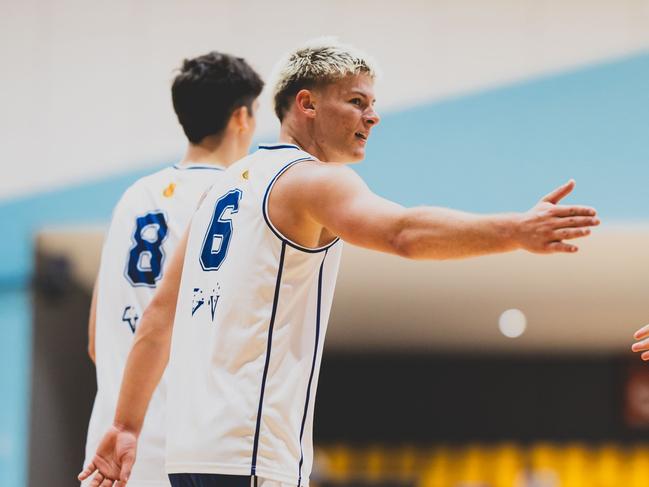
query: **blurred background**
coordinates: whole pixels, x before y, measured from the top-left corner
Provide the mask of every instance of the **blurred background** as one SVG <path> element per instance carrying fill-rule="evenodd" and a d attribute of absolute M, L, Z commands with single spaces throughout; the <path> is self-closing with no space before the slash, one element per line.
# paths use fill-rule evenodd
<path fill-rule="evenodd" d="M 94 370 L 86 354 L 88 306 L 104 232 L 117 198 L 136 178 L 178 161 L 186 143 L 170 104 L 170 82 L 182 60 L 215 49 L 243 56 L 267 79 L 279 55 L 309 38 L 332 34 L 373 54 L 384 71 L 376 87 L 382 122 L 373 132 L 366 161 L 355 168 L 376 192 L 406 205 L 433 204 L 478 212 L 525 211 L 547 192 L 571 177 L 578 186 L 568 201 L 597 206 L 604 223 L 574 256 L 536 256 L 520 253 L 459 262 L 412 262 L 347 247 L 343 260 L 318 391 L 314 438 L 319 448 L 313 482 L 319 486 L 466 487 L 637 487 L 649 485 L 649 369 L 629 352 L 633 330 L 649 321 L 649 6 L 647 0 L 341 1 L 160 1 L 0 0 L 0 52 L 2 56 L 0 132 L 4 168 L 0 180 L 0 333 L 0 486 L 71 486 L 83 460 L 86 427 L 95 392 Z M 278 130 L 266 90 L 259 113 L 258 141 L 274 141 Z"/>

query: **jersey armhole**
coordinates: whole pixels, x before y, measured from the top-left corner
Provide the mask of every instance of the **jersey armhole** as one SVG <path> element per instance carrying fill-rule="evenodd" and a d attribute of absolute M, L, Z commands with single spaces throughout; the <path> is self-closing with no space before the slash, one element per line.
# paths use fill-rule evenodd
<path fill-rule="evenodd" d="M 291 240 L 281 233 L 271 222 L 268 210 L 268 201 L 270 193 L 277 179 L 287 170 L 291 167 L 299 163 L 307 161 L 314 161 L 313 157 L 302 157 L 288 163 L 278 171 L 268 185 L 265 192 L 262 203 L 262 211 L 266 224 L 279 240 L 298 250 L 309 253 L 316 253 L 325 251 L 341 240 L 337 237 L 331 242 L 323 246 L 314 248 L 305 247 Z"/>

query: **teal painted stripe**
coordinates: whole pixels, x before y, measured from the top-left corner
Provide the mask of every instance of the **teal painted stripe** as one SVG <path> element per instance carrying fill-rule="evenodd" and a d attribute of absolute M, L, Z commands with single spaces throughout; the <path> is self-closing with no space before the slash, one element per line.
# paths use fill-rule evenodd
<path fill-rule="evenodd" d="M 98 181 L 24 197 L 0 203 L 0 224 L 3 229 L 4 238 L 0 239 L 0 253 L 3 257 L 0 267 L 0 288 L 19 286 L 25 285 L 32 271 L 33 237 L 41 227 L 65 224 L 83 224 L 104 223 L 109 220 L 113 207 L 127 187 L 140 177 L 158 170 L 168 164 L 165 164 L 123 174 Z"/>
<path fill-rule="evenodd" d="M 433 204 L 484 212 L 527 209 L 540 196 L 570 177 L 575 177 L 578 185 L 573 201 L 596 205 L 605 220 L 636 220 L 649 218 L 649 124 L 647 116 L 649 112 L 649 53 L 636 56 L 559 75 L 530 81 L 465 97 L 424 105 L 387 116 L 375 130 L 369 142 L 367 161 L 357 169 L 374 190 L 406 205 Z"/>
<path fill-rule="evenodd" d="M 0 401 L 0 486 L 27 486 L 27 462 L 30 370 L 31 319 L 29 293 L 23 289 L 0 291 L 0 332 L 2 336 L 0 343 Z"/>

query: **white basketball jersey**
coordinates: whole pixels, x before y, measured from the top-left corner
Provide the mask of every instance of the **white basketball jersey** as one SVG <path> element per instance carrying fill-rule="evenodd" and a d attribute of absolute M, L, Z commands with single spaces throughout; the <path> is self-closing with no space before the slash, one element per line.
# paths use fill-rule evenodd
<path fill-rule="evenodd" d="M 86 463 L 91 459 L 102 436 L 112 424 L 124 368 L 139 319 L 152 298 L 158 284 L 163 276 L 166 263 L 171 257 L 179 240 L 185 231 L 201 197 L 209 187 L 224 172 L 219 168 L 208 165 L 176 165 L 140 179 L 126 191 L 115 208 L 103 249 L 98 279 L 95 346 L 96 354 L 97 393 L 88 430 L 86 449 Z M 138 444 L 137 460 L 128 486 L 170 486 L 164 468 L 165 436 L 165 379 L 162 380 L 151 401 Z"/>
<path fill-rule="evenodd" d="M 173 334 L 171 358 L 169 368 L 167 467 L 168 473 L 210 473 L 236 475 L 253 475 L 294 485 L 307 485 L 312 463 L 312 425 L 315 396 L 324 341 L 339 263 L 342 243 L 337 240 L 322 248 L 308 249 L 288 240 L 272 225 L 267 212 L 268 196 L 276 179 L 293 165 L 314 158 L 292 144 L 267 145 L 231 166 L 211 189 L 192 220 L 182 276 Z"/>

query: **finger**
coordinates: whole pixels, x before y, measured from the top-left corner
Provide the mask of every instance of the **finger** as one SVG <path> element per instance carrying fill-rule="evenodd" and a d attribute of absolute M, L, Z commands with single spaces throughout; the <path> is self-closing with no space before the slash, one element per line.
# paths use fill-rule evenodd
<path fill-rule="evenodd" d="M 573 216 L 571 217 L 564 217 L 558 218 L 554 220 L 554 224 L 555 228 L 584 227 L 598 226 L 600 222 L 598 218 L 593 217 Z"/>
<path fill-rule="evenodd" d="M 634 338 L 638 340 L 649 337 L 649 324 L 648 324 L 638 330 L 634 333 Z"/>
<path fill-rule="evenodd" d="M 632 351 L 637 352 L 649 351 L 649 339 L 644 339 L 644 340 L 637 342 L 632 345 Z"/>
<path fill-rule="evenodd" d="M 644 361 L 648 361 L 649 359 L 649 352 L 645 352 L 641 354 L 641 359 Z"/>
<path fill-rule="evenodd" d="M 99 487 L 102 482 L 103 482 L 104 478 L 103 474 L 102 474 L 98 471 L 93 477 L 89 485 L 89 487 Z"/>
<path fill-rule="evenodd" d="M 637 352 L 644 352 L 649 351 L 649 339 L 645 339 L 643 340 L 638 342 L 632 345 L 632 351 Z"/>
<path fill-rule="evenodd" d="M 590 235 L 591 231 L 589 228 L 562 228 L 553 232 L 553 240 L 559 241 L 560 240 L 566 240 L 580 238 Z"/>
<path fill-rule="evenodd" d="M 546 251 L 550 253 L 574 253 L 578 251 L 578 247 L 574 245 L 569 244 L 559 241 L 554 241 L 546 245 Z"/>
<path fill-rule="evenodd" d="M 552 214 L 556 216 L 562 217 L 575 216 L 596 216 L 597 212 L 594 208 L 586 206 L 574 206 L 556 205 L 552 210 Z"/>
<path fill-rule="evenodd" d="M 132 467 L 134 463 L 134 455 L 130 454 L 125 454 L 122 458 L 122 465 L 120 473 L 120 477 L 119 480 L 125 484 L 130 477 Z"/>
<path fill-rule="evenodd" d="M 89 476 L 97 470 L 94 463 L 92 461 L 79 473 L 78 478 L 78 480 L 82 481 L 89 477 Z"/>
<path fill-rule="evenodd" d="M 568 182 L 557 188 L 543 197 L 541 201 L 550 202 L 548 203 L 556 204 L 560 201 L 566 196 L 571 193 L 575 186 L 575 182 L 572 178 Z"/>
<path fill-rule="evenodd" d="M 114 482 L 112 479 L 106 478 L 105 478 L 103 482 L 100 485 L 100 487 L 112 487 Z"/>

